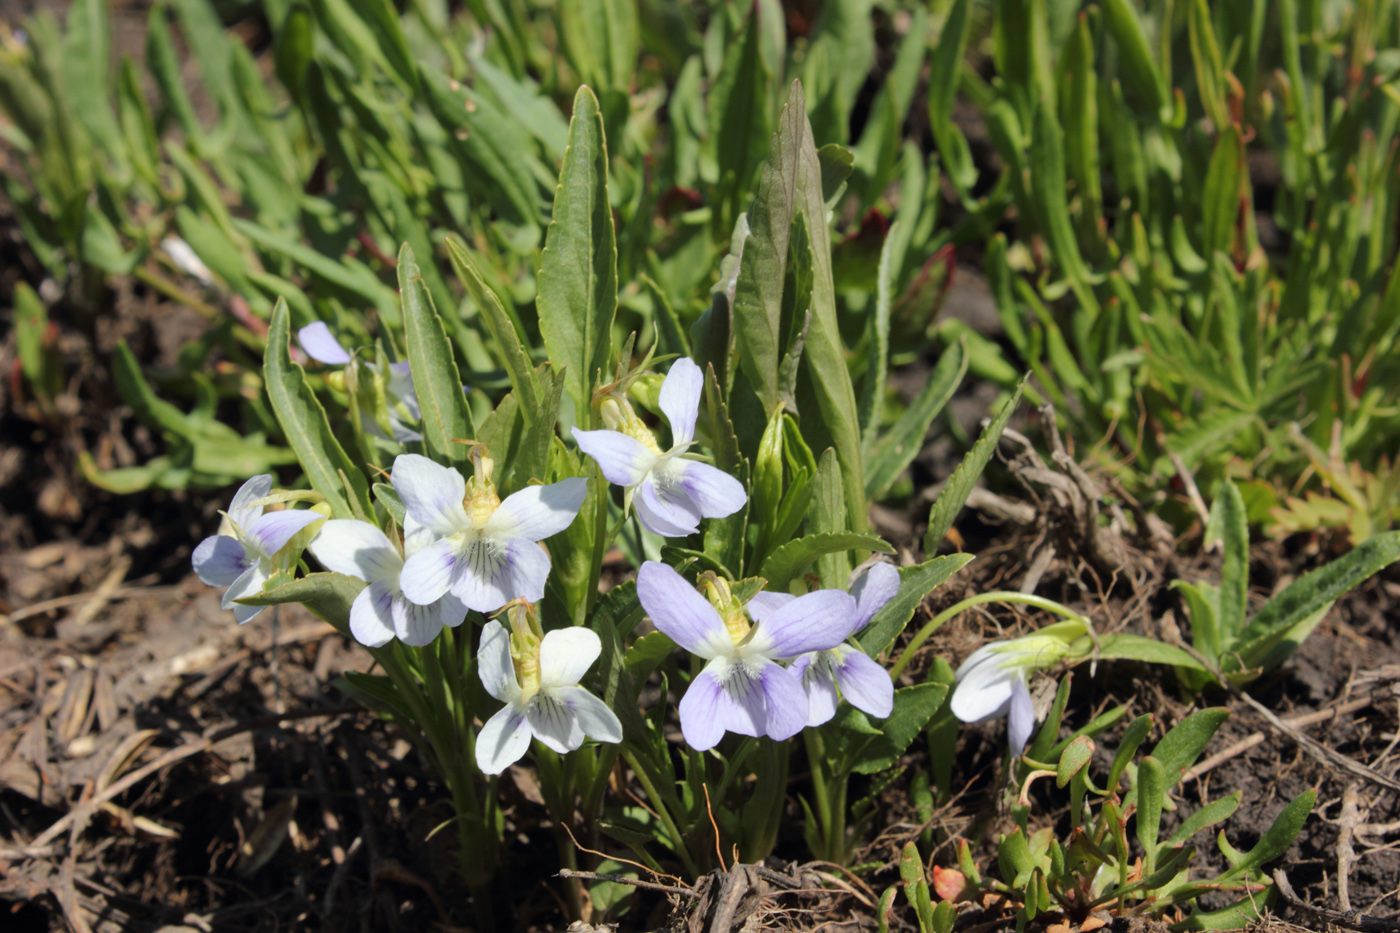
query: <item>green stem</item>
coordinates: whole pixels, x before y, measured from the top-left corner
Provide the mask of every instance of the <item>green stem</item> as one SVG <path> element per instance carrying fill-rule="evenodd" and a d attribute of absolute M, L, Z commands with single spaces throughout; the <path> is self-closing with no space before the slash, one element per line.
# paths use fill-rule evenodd
<path fill-rule="evenodd" d="M 1018 603 L 1032 606 L 1061 616 L 1068 619 L 1086 621 L 1083 616 L 1057 602 L 1037 596 L 1010 591 L 993 591 L 967 598 L 942 611 L 922 627 L 901 653 L 891 671 L 891 678 L 896 681 L 913 658 L 914 654 L 942 624 L 970 607 L 995 602 Z"/>
<path fill-rule="evenodd" d="M 634 772 L 644 792 L 660 817 L 672 842 L 672 847 L 681 860 L 690 878 L 698 879 L 700 874 L 679 829 L 673 819 L 666 804 L 646 770 L 631 750 L 625 749 L 621 753 Z"/>
<path fill-rule="evenodd" d="M 803 730 L 804 742 L 806 746 L 811 774 L 815 814 L 819 822 L 820 835 L 823 841 L 824 851 L 817 854 L 818 858 L 829 861 L 836 861 L 832 857 L 832 816 L 828 791 L 824 749 L 824 744 L 818 730 L 811 728 Z"/>

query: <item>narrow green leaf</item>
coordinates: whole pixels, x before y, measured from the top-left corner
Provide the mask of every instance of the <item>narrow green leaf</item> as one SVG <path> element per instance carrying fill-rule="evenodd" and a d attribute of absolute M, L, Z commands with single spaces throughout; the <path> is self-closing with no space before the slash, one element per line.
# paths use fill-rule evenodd
<path fill-rule="evenodd" d="M 904 470 L 910 465 L 921 450 L 932 421 L 944 407 L 962 382 L 968 367 L 968 356 L 965 339 L 945 349 L 918 395 L 909 405 L 895 424 L 877 442 L 870 453 L 866 472 L 867 494 L 872 500 L 880 499 Z"/>
<path fill-rule="evenodd" d="M 253 595 L 236 600 L 241 604 L 255 606 L 270 606 L 294 603 L 302 604 L 318 617 L 334 626 L 343 634 L 349 635 L 349 618 L 352 603 L 366 584 L 361 580 L 338 573 L 318 572 L 290 581 Z"/>
<path fill-rule="evenodd" d="M 1161 816 L 1167 792 L 1165 768 L 1159 760 L 1151 755 L 1139 762 L 1137 773 L 1137 793 L 1136 836 L 1143 849 L 1143 874 L 1148 877 L 1155 871 Z"/>
<path fill-rule="evenodd" d="M 862 549 L 877 551 L 881 553 L 893 553 L 893 548 L 878 535 L 870 534 L 845 533 L 841 534 L 810 534 L 779 547 L 765 560 L 760 574 L 769 581 L 769 588 L 778 592 L 786 591 L 790 582 L 822 554 L 831 552 Z"/>
<path fill-rule="evenodd" d="M 1158 120 L 1170 105 L 1170 97 L 1167 85 L 1153 57 L 1139 17 L 1130 0 L 1104 0 L 1103 6 L 1109 30 L 1118 48 L 1125 84 L 1140 104 L 1139 113 Z"/>
<path fill-rule="evenodd" d="M 1226 481 L 1222 486 L 1211 511 L 1207 537 L 1208 542 L 1218 540 L 1223 544 L 1223 555 L 1219 604 L 1220 608 L 1218 642 L 1214 647 L 1214 656 L 1218 657 L 1227 645 L 1232 645 L 1246 624 L 1249 576 L 1249 539 L 1246 507 L 1238 488 L 1233 482 Z"/>
<path fill-rule="evenodd" d="M 1288 629 L 1316 613 L 1382 569 L 1400 559 L 1400 531 L 1392 531 L 1371 538 L 1336 560 L 1295 580 L 1260 609 L 1241 636 L 1241 642 L 1247 645 Z"/>
<path fill-rule="evenodd" d="M 575 423 L 584 428 L 591 426 L 591 397 L 594 377 L 607 366 L 611 350 L 611 329 L 617 302 L 617 259 L 612 215 L 608 197 L 608 160 L 602 120 L 595 95 L 584 85 L 575 97 L 569 137 L 538 279 L 538 306 L 540 326 L 550 361 L 564 368 L 565 388 L 575 404 Z"/>
<path fill-rule="evenodd" d="M 264 367 L 266 386 L 273 410 L 312 487 L 324 497 L 336 518 L 358 518 L 373 522 L 368 484 L 363 473 L 348 456 L 332 430 L 324 409 L 306 382 L 303 369 L 290 357 L 290 313 L 285 301 L 278 299 L 270 321 Z M 347 482 L 352 493 L 347 495 Z"/>
<path fill-rule="evenodd" d="M 822 453 L 814 481 L 813 495 L 809 507 L 808 532 L 822 534 L 846 533 L 849 529 L 846 514 L 846 503 L 839 464 L 834 450 L 828 448 Z M 847 585 L 852 568 L 847 551 L 833 551 L 818 557 L 818 572 L 824 587 L 844 589 Z"/>
<path fill-rule="evenodd" d="M 397 269 L 403 306 L 403 316 L 407 353 L 415 390 L 422 412 L 422 430 L 426 452 L 440 463 L 456 465 L 465 472 L 470 452 L 468 445 L 457 442 L 474 439 L 475 430 L 451 343 L 421 275 L 411 246 L 404 244 L 398 255 Z"/>
<path fill-rule="evenodd" d="M 1167 644 L 1152 638 L 1128 633 L 1116 633 L 1101 637 L 1095 656 L 1101 659 L 1112 659 L 1133 660 L 1205 671 L 1206 667 L 1190 654 L 1177 646 Z"/>
<path fill-rule="evenodd" d="M 1056 785 L 1061 788 L 1065 787 L 1080 771 L 1088 765 L 1093 755 L 1095 744 L 1089 736 L 1078 736 L 1070 742 L 1058 759 L 1057 766 Z"/>
<path fill-rule="evenodd" d="M 1105 789 L 1110 793 L 1119 793 L 1119 779 L 1135 755 L 1137 750 L 1150 732 L 1154 723 L 1154 717 L 1148 713 L 1135 719 L 1125 731 L 1113 759 Z"/>
<path fill-rule="evenodd" d="M 972 448 L 949 479 L 931 508 L 928 528 L 924 540 L 924 554 L 935 553 L 993 454 L 1003 432 L 1019 402 L 1025 383 L 1024 377 L 1000 412 L 984 430 Z"/>
<path fill-rule="evenodd" d="M 475 301 L 495 342 L 500 347 L 512 388 L 521 406 L 521 415 L 527 425 L 533 424 L 539 404 L 540 387 L 526 350 L 515 327 L 496 294 L 486 283 L 467 245 L 454 234 L 449 234 L 446 240 L 449 257 L 458 277 Z"/>
<path fill-rule="evenodd" d="M 1297 837 L 1311 812 L 1316 800 L 1317 790 L 1310 789 L 1297 796 L 1288 804 L 1245 856 L 1230 869 L 1215 879 L 1217 883 L 1250 873 L 1272 860 L 1284 854 Z"/>
<path fill-rule="evenodd" d="M 889 648 L 909 623 L 920 606 L 930 593 L 973 559 L 973 554 L 954 554 L 935 558 L 914 566 L 901 568 L 899 589 L 894 597 L 875 613 L 867 627 L 856 637 L 860 645 L 870 657 L 877 657 Z"/>
<path fill-rule="evenodd" d="M 1173 788 L 1188 768 L 1193 764 L 1209 743 L 1214 735 L 1230 714 L 1228 709 L 1220 707 L 1199 710 L 1190 714 L 1167 733 L 1151 752 L 1152 756 L 1162 764 L 1165 776 L 1164 787 Z"/>
<path fill-rule="evenodd" d="M 1172 847 L 1181 846 L 1197 833 L 1206 828 L 1228 819 L 1238 808 L 1242 800 L 1242 790 L 1237 790 L 1230 795 L 1212 802 L 1193 813 L 1183 821 L 1166 841 L 1166 845 Z"/>
<path fill-rule="evenodd" d="M 873 774 L 896 765 L 908 747 L 923 731 L 928 722 L 942 704 L 950 689 L 949 685 L 938 683 L 924 683 L 896 690 L 891 715 L 878 723 L 878 734 L 859 744 L 849 754 L 852 760 L 850 771 L 862 774 Z M 856 711 L 850 715 L 864 716 Z"/>

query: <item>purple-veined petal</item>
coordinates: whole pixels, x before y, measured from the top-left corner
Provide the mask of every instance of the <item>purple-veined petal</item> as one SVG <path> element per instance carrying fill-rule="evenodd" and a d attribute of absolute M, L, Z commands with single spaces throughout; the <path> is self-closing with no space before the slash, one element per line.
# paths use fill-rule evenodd
<path fill-rule="evenodd" d="M 727 702 L 721 682 L 714 673 L 707 669 L 696 676 L 680 701 L 678 709 L 683 736 L 687 744 L 698 751 L 704 751 L 716 746 L 726 731 L 726 724 L 720 719 L 719 710 L 721 703 Z"/>
<path fill-rule="evenodd" d="M 750 599 L 746 605 L 749 616 L 754 622 L 761 622 L 784 605 L 797 598 L 791 594 L 762 590 Z"/>
<path fill-rule="evenodd" d="M 383 580 L 397 582 L 403 561 L 383 531 L 368 522 L 346 519 L 332 519 L 326 521 L 308 547 L 314 557 L 328 570 L 372 582 Z"/>
<path fill-rule="evenodd" d="M 201 581 L 210 586 L 230 586 L 257 560 L 256 556 L 250 556 L 242 543 L 234 537 L 225 535 L 215 535 L 206 538 L 197 546 L 192 556 L 192 566 Z"/>
<path fill-rule="evenodd" d="M 530 728 L 535 738 L 554 751 L 563 754 L 574 751 L 581 746 L 586 737 L 576 714 L 550 691 L 542 691 L 531 699 L 527 712 Z"/>
<path fill-rule="evenodd" d="M 738 479 L 711 465 L 694 460 L 678 459 L 675 466 L 679 473 L 678 486 L 694 504 L 703 518 L 724 518 L 736 512 L 744 506 L 748 497 L 743 485 Z"/>
<path fill-rule="evenodd" d="M 495 775 L 501 773 L 521 758 L 529 748 L 531 729 L 524 710 L 512 702 L 491 717 L 484 725 L 477 737 L 475 751 L 477 765 L 484 774 Z"/>
<path fill-rule="evenodd" d="M 874 614 L 897 594 L 900 584 L 900 576 L 897 568 L 888 563 L 879 562 L 872 565 L 850 588 L 850 593 L 856 601 L 856 622 L 853 631 L 858 631 L 869 623 Z"/>
<path fill-rule="evenodd" d="M 692 442 L 704 383 L 704 376 L 699 366 L 686 356 L 674 362 L 659 391 L 658 403 L 671 425 L 673 446 L 678 446 Z"/>
<path fill-rule="evenodd" d="M 894 686 L 888 672 L 875 661 L 858 649 L 843 644 L 830 653 L 835 656 L 832 669 L 836 682 L 845 698 L 855 707 L 876 718 L 886 718 L 893 712 Z"/>
<path fill-rule="evenodd" d="M 836 589 L 823 589 L 808 593 L 780 607 L 760 624 L 751 643 L 755 649 L 772 658 L 791 658 L 812 651 L 829 649 L 841 644 L 851 632 L 855 614 L 855 602 L 849 594 Z"/>
<path fill-rule="evenodd" d="M 412 515 L 415 520 L 438 534 L 450 535 L 472 527 L 462 505 L 466 490 L 465 480 L 456 469 L 439 465 L 425 456 L 414 454 L 402 454 L 395 458 L 391 474 L 392 485 L 404 503 L 406 512 Z"/>
<path fill-rule="evenodd" d="M 405 560 L 399 579 L 400 590 L 410 601 L 420 605 L 432 605 L 452 588 L 455 578 L 459 577 L 459 564 L 461 557 L 456 542 L 449 539 L 444 539 L 422 548 Z"/>
<path fill-rule="evenodd" d="M 587 481 L 580 477 L 572 477 L 553 484 L 538 486 L 527 486 L 506 498 L 486 522 L 485 533 L 494 536 L 518 536 L 538 542 L 567 528 L 574 520 L 587 494 Z"/>
<path fill-rule="evenodd" d="M 461 625 L 464 620 L 468 610 L 462 602 L 450 593 L 443 596 L 437 603 L 441 623 L 445 626 L 455 628 Z"/>
<path fill-rule="evenodd" d="M 369 647 L 379 647 L 389 642 L 395 636 L 390 607 L 394 599 L 393 590 L 383 582 L 375 582 L 361 590 L 352 603 L 349 620 L 351 633 L 358 642 Z"/>
<path fill-rule="evenodd" d="M 550 557 L 539 544 L 523 537 L 509 538 L 504 547 L 505 558 L 501 571 L 502 584 L 507 600 L 521 598 L 537 603 L 543 599 L 546 581 L 551 568 Z"/>
<path fill-rule="evenodd" d="M 487 692 L 496 699 L 508 704 L 516 702 L 521 694 L 509 648 L 509 631 L 498 622 L 493 620 L 484 625 L 477 654 L 478 673 Z"/>
<path fill-rule="evenodd" d="M 623 736 L 621 724 L 617 716 L 602 700 L 580 686 L 557 687 L 551 690 L 555 697 L 573 712 L 581 729 L 588 737 L 600 742 L 619 743 Z"/>
<path fill-rule="evenodd" d="M 724 651 L 733 651 L 733 642 L 719 614 L 709 601 L 671 567 L 656 561 L 646 561 L 636 577 L 638 598 L 657 628 L 690 653 L 709 660 Z"/>
<path fill-rule="evenodd" d="M 344 365 L 350 363 L 351 355 L 332 334 L 327 324 L 318 320 L 298 330 L 298 341 L 305 352 L 313 359 L 325 365 Z"/>
<path fill-rule="evenodd" d="M 822 657 L 823 653 L 814 653 L 801 656 L 789 669 L 801 679 L 802 686 L 808 701 L 808 717 L 805 725 L 813 727 L 822 725 L 834 717 L 839 701 L 829 663 Z"/>
<path fill-rule="evenodd" d="M 401 641 L 410 646 L 421 647 L 430 644 L 442 630 L 443 626 L 440 608 L 435 604 L 421 606 L 402 597 L 392 600 L 391 611 L 395 634 Z"/>
<path fill-rule="evenodd" d="M 664 537 L 685 537 L 696 532 L 701 516 L 697 507 L 678 489 L 662 489 L 652 477 L 643 481 L 633 499 L 633 505 L 644 525 L 653 532 Z"/>
<path fill-rule="evenodd" d="M 601 639 L 591 628 L 571 627 L 552 631 L 545 634 L 540 647 L 540 675 L 542 687 L 571 687 L 578 684 L 601 653 Z"/>
<path fill-rule="evenodd" d="M 1013 669 L 1003 669 L 998 666 L 998 659 L 993 655 L 984 655 L 977 664 L 970 667 L 965 663 L 959 668 L 957 684 L 950 700 L 950 709 L 958 719 L 964 722 L 978 722 L 1006 714 L 1012 695 L 1014 683 L 1020 679 L 1020 673 Z"/>
<path fill-rule="evenodd" d="M 295 535 L 312 524 L 326 520 L 324 515 L 308 510 L 281 510 L 262 514 L 253 524 L 251 528 L 245 527 L 245 542 L 259 553 L 269 557 L 281 550 Z"/>
<path fill-rule="evenodd" d="M 234 600 L 260 593 L 269 576 L 260 561 L 254 564 L 228 588 L 221 603 L 222 608 L 232 610 L 237 623 L 243 624 L 260 614 L 265 607 L 237 604 Z"/>
<path fill-rule="evenodd" d="M 1022 677 L 1017 677 L 1013 683 L 1008 714 L 1008 744 L 1014 757 L 1019 757 L 1023 752 L 1035 725 L 1034 709 L 1027 685 Z"/>
<path fill-rule="evenodd" d="M 228 519 L 238 526 L 240 530 L 247 531 L 263 511 L 263 506 L 254 506 L 250 504 L 269 496 L 275 480 L 271 474 L 261 474 L 248 479 L 235 494 L 227 511 Z"/>
<path fill-rule="evenodd" d="M 806 694 L 797 675 L 790 670 L 774 663 L 768 663 L 762 667 L 760 677 L 766 712 L 766 728 L 764 734 L 776 741 L 783 741 L 801 731 L 808 719 L 808 703 Z"/>
<path fill-rule="evenodd" d="M 494 612 L 515 596 L 511 595 L 511 577 L 505 549 L 483 536 L 475 536 L 458 555 L 458 563 L 452 578 L 451 593 L 469 608 L 482 613 Z"/>
<path fill-rule="evenodd" d="M 657 461 L 658 457 L 640 442 L 624 433 L 610 430 L 583 431 L 575 427 L 572 432 L 580 450 L 596 461 L 607 482 L 629 488 L 640 483 Z"/>
<path fill-rule="evenodd" d="M 802 729 L 808 718 L 808 702 L 799 677 L 791 671 L 763 658 L 751 658 L 741 662 L 730 662 L 720 659 L 711 662 L 693 682 L 679 708 L 682 730 L 688 744 L 700 751 L 713 746 L 725 730 L 750 736 L 768 736 L 780 741 L 790 737 Z M 687 704 L 693 692 L 697 698 Z M 702 748 L 696 741 L 709 743 Z"/>

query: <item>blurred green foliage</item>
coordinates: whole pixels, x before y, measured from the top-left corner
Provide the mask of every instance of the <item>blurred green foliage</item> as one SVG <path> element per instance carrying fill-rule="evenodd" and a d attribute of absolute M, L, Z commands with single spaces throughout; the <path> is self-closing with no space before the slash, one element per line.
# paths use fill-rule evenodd
<path fill-rule="evenodd" d="M 1030 368 L 1029 397 L 1053 401 L 1082 451 L 1181 528 L 1190 518 L 1181 484 L 1192 477 L 1209 498 L 1226 478 L 1242 482 L 1251 519 L 1281 533 L 1339 527 L 1355 542 L 1387 528 L 1400 505 L 1390 464 L 1400 450 L 1400 283 L 1394 271 L 1400 5 L 1374 0 L 1250 0 L 1241 4 L 936 0 L 829 0 L 825 3 L 470 0 L 453 11 L 445 0 L 269 0 L 224 11 L 253 26 L 232 33 L 210 0 L 164 0 L 151 5 L 143 63 L 115 58 L 104 0 L 78 0 L 63 23 L 43 11 L 0 42 L 0 107 L 14 166 L 3 181 L 27 242 L 75 308 L 100 315 L 105 276 L 127 275 L 210 316 L 210 331 L 174 373 L 147 373 L 155 393 L 270 438 L 258 453 L 224 465 L 208 432 L 163 421 L 169 462 L 90 478 L 113 489 L 222 483 L 285 461 L 257 367 L 273 302 L 286 298 L 294 327 L 325 320 L 343 340 L 403 346 L 393 258 L 407 241 L 446 326 L 478 416 L 511 382 L 501 330 L 507 321 L 533 364 L 550 355 L 536 303 L 554 300 L 537 279 L 576 87 L 593 88 L 605 137 L 618 306 L 606 342 L 712 359 L 713 323 L 753 295 L 733 291 L 740 216 L 765 186 L 763 166 L 790 80 L 802 79 L 831 224 L 834 330 L 816 314 L 808 352 L 845 365 L 854 381 L 867 494 L 908 495 L 902 474 L 964 367 L 1009 389 Z M 993 340 L 939 314 L 957 252 L 984 269 L 1006 336 Z M 887 387 L 887 370 L 933 352 L 943 359 L 928 391 L 905 407 Z M 769 358 L 714 361 L 725 380 L 743 379 L 766 409 L 784 395 Z M 475 274 L 466 292 L 450 281 L 449 232 L 470 251 Z M 169 246 L 172 235 L 188 244 L 211 280 L 194 284 Z M 590 374 L 573 371 L 563 405 L 566 423 Z M 208 377 L 203 364 L 216 347 L 234 366 Z M 872 426 L 899 424 L 876 451 Z M 848 469 L 855 435 L 836 439 Z"/>

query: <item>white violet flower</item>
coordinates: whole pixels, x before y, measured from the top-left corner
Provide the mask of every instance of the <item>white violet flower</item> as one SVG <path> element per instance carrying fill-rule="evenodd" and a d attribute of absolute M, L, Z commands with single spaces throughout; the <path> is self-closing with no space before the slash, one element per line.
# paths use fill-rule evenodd
<path fill-rule="evenodd" d="M 541 634 L 534 606 L 517 602 L 507 610 L 512 632 L 493 619 L 484 627 L 477 656 L 478 671 L 486 691 L 506 705 L 486 722 L 476 739 L 475 759 L 483 774 L 499 774 L 524 755 L 532 737 L 556 752 L 564 754 L 578 749 L 587 737 L 614 744 L 622 740 L 621 722 L 603 701 L 578 684 L 601 653 L 601 642 L 596 632 L 578 626 Z"/>
<path fill-rule="evenodd" d="M 238 623 L 242 624 L 257 616 L 266 607 L 239 605 L 235 600 L 258 594 L 276 569 L 291 566 L 298 555 L 281 553 L 298 534 L 313 523 L 324 520 L 325 516 L 315 511 L 285 509 L 265 513 L 263 506 L 252 504 L 269 496 L 274 482 L 272 474 L 262 474 L 248 479 L 236 493 L 216 535 L 204 539 L 196 548 L 192 557 L 193 569 L 206 585 L 228 587 L 221 603 L 223 609 L 232 610 Z"/>
<path fill-rule="evenodd" d="M 625 507 L 635 507 L 643 526 L 663 537 L 684 537 L 696 532 L 701 518 L 724 518 L 739 510 L 748 499 L 742 482 L 711 465 L 684 457 L 694 442 L 694 432 L 704 382 L 700 367 L 687 357 L 674 362 L 660 389 L 659 404 L 671 425 L 673 446 L 663 453 L 650 429 L 640 420 L 625 398 L 612 393 L 604 400 L 601 410 L 607 429 L 590 431 L 572 430 L 579 447 L 597 462 L 606 480 L 624 487 Z"/>
<path fill-rule="evenodd" d="M 950 709 L 959 720 L 970 723 L 1006 717 L 1008 721 L 1008 745 L 1014 756 L 1022 755 L 1035 723 L 1035 714 L 1027 683 L 1029 672 L 1051 666 L 1073 653 L 1071 644 L 1087 634 L 1088 628 L 1083 622 L 1071 620 L 1048 626 L 1032 634 L 1013 639 L 990 642 L 975 650 L 956 670 L 956 685 L 950 701 Z"/>
<path fill-rule="evenodd" d="M 501 501 L 491 480 L 492 461 L 481 446 L 473 449 L 474 474 L 469 484 L 459 472 L 415 453 L 397 456 L 390 477 L 409 518 L 437 538 L 406 557 L 400 577 L 400 589 L 411 602 L 424 606 L 435 604 L 449 591 L 470 609 L 489 614 L 515 599 L 541 600 L 551 565 L 549 555 L 538 542 L 563 530 L 573 522 L 587 494 L 587 480 L 575 477 L 547 485 L 527 486 Z"/>
<path fill-rule="evenodd" d="M 436 539 L 431 531 L 409 518 L 404 531 L 403 554 L 383 531 L 368 522 L 346 519 L 327 520 L 307 548 L 326 569 L 363 580 L 369 584 L 352 602 L 349 621 L 351 632 L 358 642 L 371 647 L 380 647 L 396 637 L 408 645 L 423 646 L 432 642 L 445 626 L 455 627 L 461 624 L 467 612 L 466 605 L 449 593 L 429 605 L 418 605 L 407 599 L 400 590 L 400 577 L 406 556 L 410 556 Z"/>

